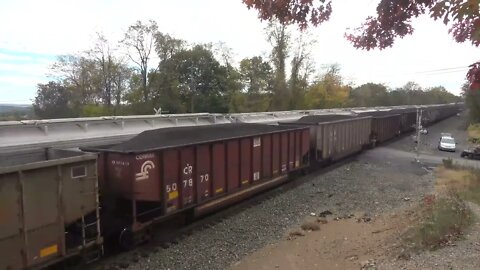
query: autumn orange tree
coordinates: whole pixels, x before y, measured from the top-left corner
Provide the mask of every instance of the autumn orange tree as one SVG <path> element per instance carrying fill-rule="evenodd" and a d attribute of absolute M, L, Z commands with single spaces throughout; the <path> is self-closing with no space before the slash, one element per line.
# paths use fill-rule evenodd
<path fill-rule="evenodd" d="M 383 49 L 392 46 L 396 38 L 405 36 L 413 33 L 412 19 L 425 14 L 436 20 L 443 22 L 449 29 L 450 33 L 457 42 L 469 42 L 476 47 L 480 46 L 480 15 L 479 10 L 480 0 L 382 0 L 378 3 L 376 16 L 367 17 L 364 23 L 350 33 L 346 33 L 346 37 L 356 48 L 369 50 L 376 48 Z M 257 9 L 262 20 L 270 20 L 275 19 L 284 24 L 296 24 L 302 29 L 312 26 L 316 26 L 328 20 L 332 11 L 332 0 L 243 0 L 247 7 Z M 471 65 L 467 76 L 471 89 L 480 90 L 480 61 Z"/>

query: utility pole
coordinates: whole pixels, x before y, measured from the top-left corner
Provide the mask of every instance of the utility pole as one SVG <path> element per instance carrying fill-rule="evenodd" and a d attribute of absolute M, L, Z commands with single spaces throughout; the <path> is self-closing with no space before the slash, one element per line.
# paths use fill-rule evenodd
<path fill-rule="evenodd" d="M 417 118 L 416 128 L 416 142 L 417 140 L 416 149 L 416 162 L 419 162 L 419 150 L 421 141 L 421 137 L 422 119 L 422 110 L 417 107 L 416 114 Z"/>

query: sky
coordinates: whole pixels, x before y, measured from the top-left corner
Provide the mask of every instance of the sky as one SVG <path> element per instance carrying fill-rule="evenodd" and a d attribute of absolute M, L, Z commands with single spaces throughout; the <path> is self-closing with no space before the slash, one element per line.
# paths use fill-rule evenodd
<path fill-rule="evenodd" d="M 102 32 L 111 42 L 118 42 L 127 28 L 137 20 L 146 21 L 152 19 L 157 22 L 160 31 L 192 43 L 223 42 L 232 49 L 236 60 L 258 55 L 269 56 L 270 46 L 265 38 L 265 23 L 258 19 L 256 11 L 247 9 L 241 0 L 134 0 L 96 0 L 0 0 L 0 103 L 13 103 L 22 104 L 31 103 L 35 96 L 37 83 L 48 83 L 49 68 L 53 63 L 58 55 L 77 53 L 90 49 L 93 45 L 97 32 Z M 354 28 L 360 25 L 367 16 L 374 15 L 378 0 L 343 0 L 334 2 L 331 20 L 316 28 L 310 30 L 317 43 L 312 49 L 312 54 L 317 70 L 321 71 L 323 66 L 336 63 L 340 65 L 342 75 L 356 86 L 368 82 L 383 83 L 393 88 L 402 86 L 409 81 L 415 81 L 423 87 L 443 86 L 453 93 L 458 94 L 464 81 L 468 65 L 478 60 L 480 49 L 467 44 L 457 44 L 448 33 L 448 29 L 439 21 L 434 21 L 427 17 L 421 17 L 414 21 L 415 33 L 402 39 L 398 39 L 392 48 L 384 50 L 364 51 L 355 49 L 344 37 L 347 28 Z"/>

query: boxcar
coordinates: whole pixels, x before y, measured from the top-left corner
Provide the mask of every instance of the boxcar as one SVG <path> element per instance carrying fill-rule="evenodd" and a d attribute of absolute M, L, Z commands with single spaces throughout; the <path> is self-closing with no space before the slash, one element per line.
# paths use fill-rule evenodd
<path fill-rule="evenodd" d="M 100 256 L 101 248 L 102 240 L 100 232 L 96 156 L 79 152 L 55 150 L 50 149 L 30 152 L 4 155 L 0 155 L 0 269 L 18 269 L 43 267 L 78 254 Z"/>
<path fill-rule="evenodd" d="M 319 163 L 337 160 L 362 150 L 362 148 L 370 143 L 371 121 L 371 117 L 356 117 L 352 115 L 311 115 L 303 117 L 297 121 L 291 122 L 280 123 L 281 125 L 296 126 L 306 126 L 310 128 L 310 140 L 311 158 Z"/>
<path fill-rule="evenodd" d="M 286 181 L 290 173 L 309 166 L 309 129 L 304 127 L 275 126 L 256 124 L 221 124 L 223 125 L 169 128 L 146 131 L 117 146 L 83 150 L 101 152 L 104 166 L 101 183 L 103 197 L 111 197 L 110 201 L 104 203 L 103 207 L 109 215 L 104 222 L 115 221 L 109 227 L 108 232 L 120 231 L 120 244 L 128 247 L 133 237 L 154 223 L 189 209 L 195 217 L 214 210 Z"/>

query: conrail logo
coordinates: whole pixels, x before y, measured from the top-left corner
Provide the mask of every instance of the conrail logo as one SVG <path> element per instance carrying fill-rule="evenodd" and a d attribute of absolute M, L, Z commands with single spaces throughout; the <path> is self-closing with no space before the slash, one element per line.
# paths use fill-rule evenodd
<path fill-rule="evenodd" d="M 152 161 L 148 160 L 141 165 L 140 173 L 136 173 L 136 181 L 140 181 L 145 180 L 149 178 L 149 170 L 154 169 L 155 167 L 154 163 Z"/>

